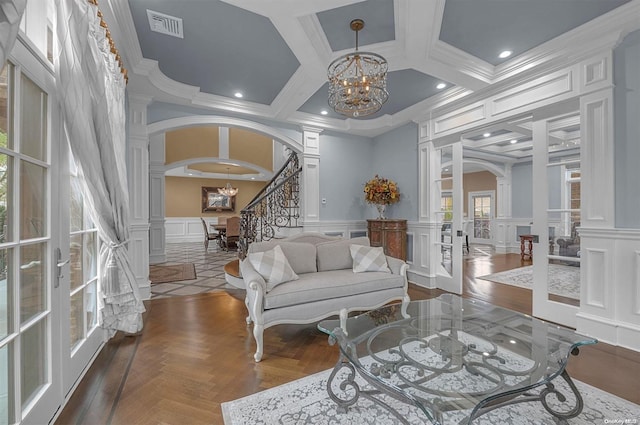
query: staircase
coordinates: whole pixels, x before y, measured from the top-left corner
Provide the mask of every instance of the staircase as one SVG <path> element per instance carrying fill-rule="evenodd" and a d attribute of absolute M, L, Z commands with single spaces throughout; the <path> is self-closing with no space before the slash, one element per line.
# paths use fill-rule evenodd
<path fill-rule="evenodd" d="M 240 258 L 245 259 L 249 244 L 255 241 L 265 241 L 281 236 L 286 229 L 299 228 L 300 210 L 300 176 L 302 169 L 299 163 L 297 154 L 293 151 L 283 166 L 266 185 L 241 212 L 240 233 L 238 245 Z"/>

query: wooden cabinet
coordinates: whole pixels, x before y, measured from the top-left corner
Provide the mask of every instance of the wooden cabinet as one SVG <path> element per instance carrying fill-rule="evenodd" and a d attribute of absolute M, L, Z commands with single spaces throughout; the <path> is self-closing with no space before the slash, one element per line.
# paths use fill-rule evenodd
<path fill-rule="evenodd" d="M 385 254 L 406 261 L 406 250 L 407 242 L 406 240 L 407 220 L 393 219 L 376 219 L 372 220 L 367 220 L 368 224 L 368 236 L 373 247 L 383 247 Z"/>

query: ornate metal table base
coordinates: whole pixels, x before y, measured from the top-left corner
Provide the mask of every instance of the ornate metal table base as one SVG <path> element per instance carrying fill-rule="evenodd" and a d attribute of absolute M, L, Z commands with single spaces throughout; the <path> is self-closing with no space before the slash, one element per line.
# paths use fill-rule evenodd
<path fill-rule="evenodd" d="M 327 382 L 327 390 L 330 397 L 339 407 L 339 411 L 344 412 L 356 403 L 361 396 L 388 410 L 402 424 L 410 425 L 401 413 L 384 400 L 384 395 L 414 406 L 424 413 L 427 418 L 436 424 L 443 424 L 443 414 L 457 410 L 471 410 L 470 414 L 459 423 L 470 424 L 481 416 L 501 407 L 527 402 L 540 402 L 546 411 L 558 419 L 569 419 L 578 416 L 583 408 L 583 399 L 565 368 L 549 381 L 542 380 L 527 386 L 509 389 L 487 398 L 476 404 L 469 402 L 464 393 L 457 393 L 450 390 L 433 390 L 421 385 L 430 380 L 424 372 L 418 374 L 425 377 L 419 381 L 413 381 L 401 376 L 400 368 L 405 367 L 417 367 L 437 375 L 461 371 L 464 367 L 470 374 L 478 374 L 495 384 L 497 388 L 505 385 L 505 371 L 472 361 L 464 361 L 459 364 L 452 364 L 452 358 L 461 359 L 470 352 L 503 361 L 498 354 L 497 348 L 491 352 L 482 352 L 473 344 L 466 344 L 453 337 L 441 334 L 426 341 L 421 340 L 421 347 L 432 351 L 447 361 L 448 370 L 415 364 L 403 351 L 402 346 L 388 350 L 388 354 L 397 355 L 397 360 L 386 362 L 379 357 L 379 353 L 370 353 L 370 357 L 382 364 L 373 363 L 366 368 L 354 366 L 349 357 L 355 358 L 355 346 L 347 338 L 341 329 L 336 329 L 329 338 L 329 344 L 341 343 L 340 357 Z M 569 409 L 560 411 L 555 408 L 551 396 L 561 403 L 567 402 L 567 397 L 552 383 L 556 377 L 562 377 L 575 398 L 574 405 Z M 537 365 L 529 370 L 510 373 L 523 376 L 537 373 Z M 434 397 L 421 397 L 406 391 L 419 388 L 421 392 L 430 394 Z M 362 388 L 356 379 L 358 376 L 363 379 L 369 388 Z M 404 341 L 416 342 L 418 338 L 409 335 Z M 397 384 L 390 382 L 390 378 L 394 375 L 399 378 Z M 579 351 L 576 347 L 570 354 L 578 355 Z M 543 387 L 537 394 L 531 390 Z M 374 333 L 369 339 L 373 339 L 380 333 Z M 335 388 L 339 388 L 342 393 L 336 393 Z M 348 355 L 343 354 L 344 349 Z"/>

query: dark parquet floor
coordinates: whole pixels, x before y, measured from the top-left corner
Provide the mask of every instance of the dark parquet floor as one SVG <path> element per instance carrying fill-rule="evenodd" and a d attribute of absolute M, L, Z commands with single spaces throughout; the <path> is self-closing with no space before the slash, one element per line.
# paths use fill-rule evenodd
<path fill-rule="evenodd" d="M 337 357 L 336 346 L 328 346 L 327 337 L 316 329 L 315 325 L 280 325 L 265 330 L 263 362 L 255 363 L 252 358 L 255 346 L 251 330 L 245 323 L 244 290 L 226 289 L 194 295 L 157 298 L 147 302 L 148 311 L 145 315 L 145 328 L 139 336 L 116 336 L 108 342 L 57 419 L 56 424 L 118 425 L 147 424 L 222 424 L 220 404 L 318 372 L 332 367 Z M 571 359 L 569 367 L 572 376 L 604 390 L 640 404 L 640 353 L 601 343 L 581 349 L 580 355 Z M 480 298 L 499 305 L 526 313 L 531 313 L 531 290 L 478 280 L 474 277 L 522 266 L 519 254 L 469 256 L 464 263 L 464 296 Z M 424 289 L 410 284 L 411 299 L 425 299 L 439 295 L 441 291 Z"/>

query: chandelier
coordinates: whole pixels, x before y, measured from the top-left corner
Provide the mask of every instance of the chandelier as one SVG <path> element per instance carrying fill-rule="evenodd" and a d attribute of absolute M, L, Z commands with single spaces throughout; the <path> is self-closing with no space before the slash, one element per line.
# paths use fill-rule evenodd
<path fill-rule="evenodd" d="M 238 188 L 233 188 L 231 185 L 230 181 L 226 182 L 226 186 L 218 189 L 218 192 L 223 195 L 228 197 L 232 197 L 236 195 L 238 192 Z M 229 180 L 229 169 L 227 166 L 228 181 Z"/>
<path fill-rule="evenodd" d="M 386 89 L 386 81 L 388 66 L 386 59 L 379 55 L 374 53 L 358 51 L 358 32 L 364 28 L 364 21 L 360 19 L 355 19 L 350 22 L 350 27 L 356 34 L 356 47 L 353 53 L 344 55 L 333 61 L 328 67 L 329 95 L 328 103 L 337 113 L 355 118 L 372 114 L 378 111 L 388 99 L 388 93 Z"/>

